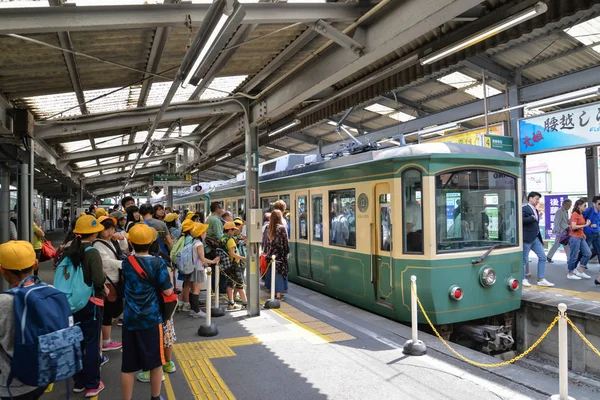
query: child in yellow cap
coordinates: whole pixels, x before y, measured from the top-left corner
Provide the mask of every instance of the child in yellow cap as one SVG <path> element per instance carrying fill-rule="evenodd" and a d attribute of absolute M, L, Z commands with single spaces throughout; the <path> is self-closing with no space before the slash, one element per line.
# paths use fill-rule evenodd
<path fill-rule="evenodd" d="M 201 289 L 201 284 L 206 282 L 206 277 L 204 269 L 205 266 L 219 264 L 219 257 L 212 259 L 207 259 L 205 256 L 203 240 L 206 238 L 208 226 L 207 224 L 200 223 L 196 223 L 190 232 L 193 239 L 192 259 L 195 265 L 195 269 L 194 272 L 186 276 L 184 280 L 191 282 L 191 293 L 189 297 L 191 308 L 189 315 L 195 318 L 205 317 L 205 313 L 200 308 L 199 296 Z"/>

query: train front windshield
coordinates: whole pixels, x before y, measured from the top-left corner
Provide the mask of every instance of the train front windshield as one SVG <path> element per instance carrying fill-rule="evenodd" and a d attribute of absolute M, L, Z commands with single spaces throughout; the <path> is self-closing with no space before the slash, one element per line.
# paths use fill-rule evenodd
<path fill-rule="evenodd" d="M 518 246 L 518 222 L 516 206 L 517 202 L 517 181 L 514 177 L 498 171 L 479 169 L 465 169 L 444 173 L 436 176 L 436 222 L 437 252 L 452 252 L 472 250 L 476 248 L 486 248 L 492 245 L 504 247 Z"/>

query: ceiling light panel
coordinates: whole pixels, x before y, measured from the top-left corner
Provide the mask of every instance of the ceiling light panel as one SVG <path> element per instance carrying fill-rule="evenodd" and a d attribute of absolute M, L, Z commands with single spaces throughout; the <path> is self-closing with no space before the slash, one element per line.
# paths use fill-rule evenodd
<path fill-rule="evenodd" d="M 97 164 L 96 160 L 89 160 L 85 161 L 82 161 L 75 163 L 76 167 L 79 168 L 83 168 L 87 167 L 96 166 Z"/>
<path fill-rule="evenodd" d="M 464 88 L 471 85 L 476 84 L 477 80 L 459 72 L 454 72 L 450 74 L 436 80 L 442 83 L 449 85 L 458 89 Z"/>
<path fill-rule="evenodd" d="M 55 119 L 73 116 L 79 116 L 81 113 L 75 92 L 66 93 L 58 94 L 37 96 L 24 98 L 23 100 L 31 111 L 41 118 L 47 118 L 54 115 L 54 114 L 61 113 L 61 114 L 54 116 Z"/>
<path fill-rule="evenodd" d="M 110 163 L 117 162 L 119 161 L 119 157 L 110 157 L 108 158 L 100 158 L 99 160 L 101 164 L 105 164 Z"/>
<path fill-rule="evenodd" d="M 83 173 L 84 178 L 85 177 L 89 177 L 98 176 L 100 175 L 100 172 L 98 171 L 93 171 L 95 172 L 91 172 Z"/>
<path fill-rule="evenodd" d="M 234 76 L 215 78 L 211 84 L 199 99 L 203 100 L 227 97 L 234 90 L 247 78 L 247 75 Z M 172 82 L 161 82 L 157 83 L 153 83 L 148 96 L 147 106 L 162 105 L 167 94 L 171 86 Z M 173 98 L 172 103 L 187 102 L 197 87 L 192 85 L 187 85 L 186 88 L 179 87 Z"/>
<path fill-rule="evenodd" d="M 392 114 L 386 115 L 389 117 L 398 121 L 402 122 L 406 122 L 412 120 L 414 120 L 416 117 L 406 113 L 400 111 Z"/>
<path fill-rule="evenodd" d="M 391 113 L 395 111 L 394 109 L 378 103 L 376 103 L 365 108 L 365 110 L 382 115 L 386 115 Z"/>
<path fill-rule="evenodd" d="M 485 97 L 484 94 L 483 85 L 481 84 L 467 89 L 466 88 L 465 92 L 471 95 L 480 99 L 482 99 Z M 494 88 L 488 85 L 486 85 L 487 91 L 487 97 L 495 96 L 496 95 L 502 93 L 501 91 Z"/>
<path fill-rule="evenodd" d="M 564 32 L 571 36 L 580 42 L 585 45 L 591 45 L 599 42 L 599 46 L 592 46 L 593 50 L 600 53 L 600 17 L 597 17 L 590 20 L 583 22 L 565 30 Z"/>
<path fill-rule="evenodd" d="M 96 90 L 84 91 L 84 96 L 87 103 L 86 106 L 90 113 L 102 113 L 129 109 L 137 107 L 137 102 L 141 90 L 139 86 L 135 87 L 131 87 L 119 90 L 116 90 L 119 88 L 113 88 Z M 101 96 L 105 96 L 95 100 L 94 99 Z"/>
<path fill-rule="evenodd" d="M 66 152 L 70 153 L 88 150 L 91 150 L 91 145 L 90 140 L 86 139 L 84 140 L 65 142 L 61 144 L 66 150 Z"/>
<path fill-rule="evenodd" d="M 116 136 L 112 136 L 100 138 L 97 138 L 95 144 L 97 148 L 104 148 L 117 147 L 122 146 L 122 138 L 121 134 Z"/>

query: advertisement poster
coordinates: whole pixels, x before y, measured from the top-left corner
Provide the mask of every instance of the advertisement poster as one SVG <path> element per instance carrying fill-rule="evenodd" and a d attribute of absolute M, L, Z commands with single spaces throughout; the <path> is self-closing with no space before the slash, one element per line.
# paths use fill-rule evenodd
<path fill-rule="evenodd" d="M 545 227 L 545 239 L 554 239 L 555 235 L 552 233 L 554 226 L 554 220 L 556 212 L 561 208 L 562 204 L 568 197 L 568 195 L 548 195 L 544 197 L 545 203 L 544 207 L 545 211 L 544 213 Z"/>

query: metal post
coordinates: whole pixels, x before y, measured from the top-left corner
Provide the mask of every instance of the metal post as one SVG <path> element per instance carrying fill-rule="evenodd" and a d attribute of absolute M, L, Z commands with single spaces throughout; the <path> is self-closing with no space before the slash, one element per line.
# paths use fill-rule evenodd
<path fill-rule="evenodd" d="M 31 216 L 32 214 L 32 207 L 31 194 L 29 191 L 29 164 L 21 164 L 19 171 L 19 181 L 17 218 L 18 222 L 18 235 L 21 240 L 29 241 L 33 244 L 31 235 L 33 230 L 33 225 Z"/>
<path fill-rule="evenodd" d="M 35 192 L 34 185 L 35 164 L 34 157 L 35 153 L 34 150 L 35 142 L 33 139 L 29 139 L 29 153 L 30 157 L 29 170 L 29 193 L 30 215 L 29 222 L 30 230 L 29 239 L 32 244 L 34 239 L 33 228 L 34 219 L 35 215 L 33 215 L 33 208 Z M 39 209 L 42 209 L 41 204 L 40 205 Z"/>
<path fill-rule="evenodd" d="M 487 96 L 486 77 L 485 70 L 483 70 L 482 73 L 482 83 L 484 99 L 484 112 L 485 130 L 485 134 L 489 134 L 488 127 L 489 126 L 488 121 L 488 100 Z"/>
<path fill-rule="evenodd" d="M 426 354 L 427 350 L 425 343 L 418 339 L 418 319 L 417 296 L 417 288 L 416 281 L 417 279 L 415 275 L 411 275 L 411 313 L 412 335 L 412 339 L 406 342 L 403 348 L 403 353 L 408 355 L 417 356 L 421 356 Z"/>
<path fill-rule="evenodd" d="M 246 185 L 246 216 L 254 214 L 252 210 L 256 210 L 259 206 L 259 184 L 258 167 L 259 163 L 258 142 L 258 132 L 256 127 L 251 126 L 251 114 L 249 108 L 249 104 L 247 100 L 240 101 L 244 108 L 245 118 L 245 163 Z M 262 236 L 254 233 L 253 229 L 248 229 L 247 242 L 247 263 L 246 274 L 248 307 L 247 316 L 258 316 L 260 313 L 260 294 L 259 289 L 260 285 L 259 252 L 259 246 Z"/>
<path fill-rule="evenodd" d="M 210 311 L 214 317 L 222 317 L 225 313 L 224 309 L 219 306 L 219 299 L 220 295 L 219 291 L 220 285 L 220 264 L 217 263 L 215 266 L 215 286 L 214 290 L 215 296 L 215 307 Z M 207 297 L 210 297 L 210 292 L 207 291 Z"/>
<path fill-rule="evenodd" d="M 198 330 L 198 336 L 210 337 L 218 335 L 218 330 L 216 326 L 212 321 L 211 316 L 211 287 L 211 268 L 207 266 L 206 271 L 208 277 L 207 282 L 206 310 L 206 315 L 205 324 L 200 326 Z"/>
<path fill-rule="evenodd" d="M 7 165 L 3 165 L 1 175 L 1 183 L 0 206 L 0 243 L 4 243 L 10 241 L 10 171 Z"/>
<path fill-rule="evenodd" d="M 280 300 L 275 299 L 275 295 L 276 265 L 276 257 L 274 254 L 272 257 L 270 269 L 271 268 L 270 274 L 271 276 L 271 286 L 270 291 L 271 295 L 269 300 L 265 302 L 265 308 L 270 309 L 276 309 L 280 308 Z"/>
<path fill-rule="evenodd" d="M 598 195 L 598 153 L 597 146 L 594 146 L 585 148 L 586 160 L 587 182 L 587 190 L 588 202 L 591 202 L 592 198 Z"/>
<path fill-rule="evenodd" d="M 566 314 L 567 308 L 566 303 L 561 303 L 558 305 L 559 315 L 558 327 L 559 331 L 558 339 L 559 345 L 559 394 L 550 396 L 550 400 L 574 400 L 572 397 L 568 396 L 568 338 Z"/>
<path fill-rule="evenodd" d="M 168 187 L 167 202 L 167 206 L 172 207 L 173 207 L 173 203 L 174 187 L 170 186 Z"/>

